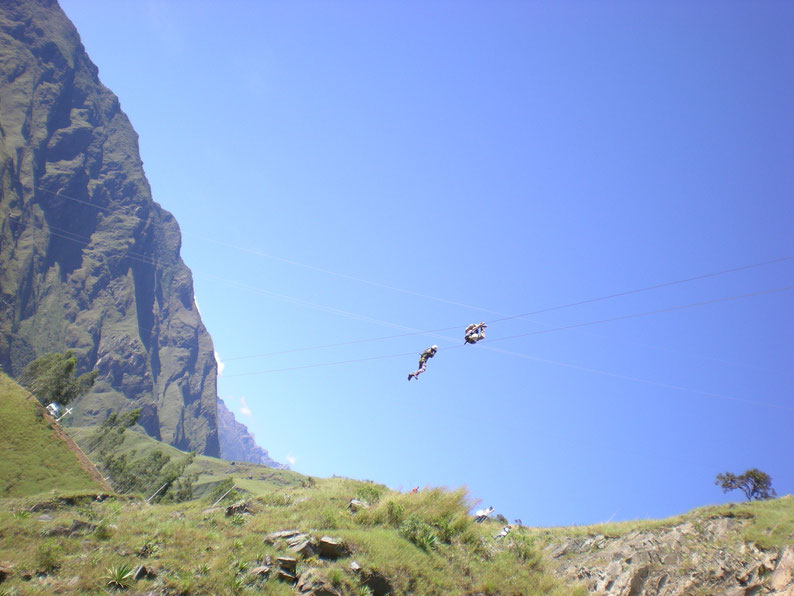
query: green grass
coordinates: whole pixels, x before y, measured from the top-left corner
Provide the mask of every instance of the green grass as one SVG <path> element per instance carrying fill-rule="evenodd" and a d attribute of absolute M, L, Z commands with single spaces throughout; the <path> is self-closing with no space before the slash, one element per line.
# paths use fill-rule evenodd
<path fill-rule="evenodd" d="M 729 516 L 749 519 L 750 522 L 743 532 L 744 541 L 752 542 L 762 549 L 780 548 L 785 545 L 794 545 L 794 496 L 789 495 L 773 500 L 717 506 L 700 510 L 702 515 L 710 517 Z"/>
<path fill-rule="evenodd" d="M 742 541 L 755 543 L 759 548 L 766 549 L 779 548 L 786 545 L 794 545 L 794 496 L 788 495 L 778 499 L 737 503 L 698 508 L 688 513 L 661 520 L 639 520 L 583 526 L 552 528 L 536 528 L 526 530 L 537 540 L 546 544 L 559 536 L 592 536 L 601 535 L 611 538 L 624 536 L 634 531 L 653 530 L 668 528 L 687 522 L 699 523 L 710 518 L 731 517 L 742 518 L 748 522 L 742 532 Z"/>
<path fill-rule="evenodd" d="M 494 543 L 490 529 L 474 523 L 467 514 L 468 502 L 463 491 L 427 490 L 415 495 L 400 494 L 378 485 L 341 478 L 315 480 L 313 485 L 278 487 L 257 497 L 248 496 L 250 514 L 227 518 L 223 508 L 209 508 L 209 497 L 186 503 L 150 506 L 134 498 L 112 498 L 100 502 L 82 497 L 56 499 L 48 496 L 0 500 L 0 560 L 12 563 L 13 572 L 3 586 L 22 594 L 60 591 L 90 595 L 123 583 L 134 593 L 230 594 L 239 593 L 292 594 L 292 587 L 273 580 L 256 580 L 249 571 L 267 559 L 290 553 L 285 542 L 268 545 L 263 539 L 268 533 L 294 528 L 317 537 L 328 535 L 342 539 L 352 550 L 351 556 L 334 561 L 314 558 L 298 562 L 298 573 L 310 571 L 346 594 L 367 594 L 362 578 L 349 568 L 354 559 L 366 574 L 376 573 L 389 580 L 394 593 L 441 594 L 489 593 L 494 594 L 570 594 L 574 592 L 546 573 L 538 550 L 531 544 Z M 387 515 L 389 502 L 402 504 L 405 513 L 432 527 L 438 536 L 434 549 L 424 549 L 405 538 Z M 101 535 L 98 530 L 75 536 L 47 537 L 52 528 L 69 527 L 76 518 L 106 525 L 111 535 Z M 347 510 L 349 500 L 374 488 L 383 496 L 378 504 L 357 514 Z M 140 564 L 157 570 L 157 578 L 132 580 L 123 572 Z M 53 519 L 50 523 L 37 520 L 44 508 Z M 19 511 L 33 511 L 32 515 L 19 515 Z"/>
<path fill-rule="evenodd" d="M 308 477 L 288 470 L 279 470 L 256 464 L 245 462 L 232 462 L 198 454 L 192 464 L 186 468 L 184 475 L 189 476 L 199 475 L 194 486 L 194 497 L 203 497 L 216 485 L 230 476 L 238 489 L 255 496 L 271 495 L 275 489 L 300 486 L 309 482 Z M 161 451 L 173 461 L 178 461 L 185 457 L 185 453 L 174 447 L 156 440 L 142 433 L 129 429 L 124 434 L 124 441 L 114 453 L 118 455 L 135 453 L 135 459 L 143 458 L 155 451 Z M 94 432 L 94 427 L 74 427 L 66 429 L 70 435 L 83 449 L 91 460 L 98 466 L 97 453 L 90 452 L 90 438 Z"/>
<path fill-rule="evenodd" d="M 0 471 L 0 497 L 12 497 L 33 495 L 54 490 L 61 492 L 101 489 L 81 466 L 77 458 L 54 433 L 46 419 L 42 417 L 40 407 L 35 399 L 27 397 L 28 393 L 7 376 L 0 373 Z"/>

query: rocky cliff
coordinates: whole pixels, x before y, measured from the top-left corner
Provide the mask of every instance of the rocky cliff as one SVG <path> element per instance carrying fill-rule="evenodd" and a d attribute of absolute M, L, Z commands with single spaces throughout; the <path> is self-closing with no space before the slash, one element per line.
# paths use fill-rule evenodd
<path fill-rule="evenodd" d="M 290 469 L 285 465 L 281 464 L 270 458 L 269 453 L 258 445 L 246 426 L 235 419 L 234 415 L 226 406 L 222 399 L 218 399 L 218 430 L 220 442 L 221 456 L 225 460 L 243 461 L 260 464 L 279 469 Z"/>
<path fill-rule="evenodd" d="M 174 217 L 153 201 L 140 158 L 136 134 L 119 105 L 119 100 L 99 81 L 97 69 L 86 54 L 75 29 L 54 0 L 2 0 L 0 14 L 0 365 L 13 375 L 39 354 L 71 348 L 79 356 L 81 371 L 96 367 L 100 373 L 92 393 L 75 403 L 76 424 L 99 423 L 109 412 L 142 407 L 140 423 L 150 435 L 182 449 L 218 456 L 220 451 L 216 420 L 216 367 L 212 343 L 194 302 L 191 272 L 180 259 L 181 234 Z"/>
<path fill-rule="evenodd" d="M 583 584 L 590 593 L 626 596 L 683 596 L 693 594 L 717 594 L 729 596 L 747 596 L 765 594 L 794 596 L 794 499 L 789 496 L 772 502 L 706 508 L 672 520 L 631 524 L 618 524 L 586 531 L 570 528 L 539 535 L 546 543 L 546 553 L 556 574 L 572 584 Z"/>

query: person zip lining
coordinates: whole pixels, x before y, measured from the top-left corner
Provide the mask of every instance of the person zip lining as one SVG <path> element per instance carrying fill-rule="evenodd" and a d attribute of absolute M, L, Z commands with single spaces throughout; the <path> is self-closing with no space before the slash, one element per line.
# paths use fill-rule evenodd
<path fill-rule="evenodd" d="M 419 359 L 419 367 L 417 371 L 408 374 L 408 378 L 409 382 L 413 377 L 417 379 L 420 374 L 426 371 L 426 364 L 429 359 L 435 356 L 438 349 L 438 345 L 434 345 L 422 352 Z"/>
<path fill-rule="evenodd" d="M 474 344 L 481 340 L 485 338 L 485 328 L 488 326 L 483 322 L 477 324 L 470 324 L 466 329 L 464 333 L 464 337 L 465 343 Z"/>

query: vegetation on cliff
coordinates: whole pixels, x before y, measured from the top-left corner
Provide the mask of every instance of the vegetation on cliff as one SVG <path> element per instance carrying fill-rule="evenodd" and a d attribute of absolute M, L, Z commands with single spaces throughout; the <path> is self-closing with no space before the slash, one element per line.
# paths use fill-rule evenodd
<path fill-rule="evenodd" d="M 78 374 L 96 368 L 99 373 L 92 391 L 74 402 L 74 418 L 82 424 L 100 424 L 109 413 L 141 408 L 140 425 L 149 435 L 181 448 L 217 456 L 220 452 L 216 420 L 216 366 L 212 343 L 195 306 L 191 273 L 180 258 L 181 235 L 174 217 L 153 201 L 139 153 L 137 136 L 116 97 L 99 81 L 97 68 L 87 56 L 74 27 L 55 2 L 43 0 L 10 0 L 0 3 L 0 284 L 0 366 L 14 376 L 35 358 L 49 352 L 74 351 Z"/>

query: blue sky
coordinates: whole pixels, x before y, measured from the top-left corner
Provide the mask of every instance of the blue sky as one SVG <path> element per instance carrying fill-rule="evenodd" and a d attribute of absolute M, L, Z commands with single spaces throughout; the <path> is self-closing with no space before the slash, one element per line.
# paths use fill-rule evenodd
<path fill-rule="evenodd" d="M 370 479 L 404 491 L 417 486 L 467 486 L 474 498 L 530 525 L 563 525 L 673 515 L 701 505 L 739 499 L 713 485 L 715 474 L 757 467 L 771 474 L 779 494 L 794 493 L 793 304 L 794 235 L 794 4 L 782 2 L 184 2 L 60 0 L 106 85 L 118 96 L 140 137 L 142 159 L 156 201 L 176 215 L 183 232 L 182 257 L 193 270 L 197 300 L 223 366 L 218 392 L 274 458 L 305 474 Z M 560 306 L 775 260 L 771 263 L 566 308 Z M 435 342 L 441 349 L 419 381 L 406 381 L 422 350 Z M 490 322 L 486 342 L 463 347 L 463 328 L 476 321 Z"/>

